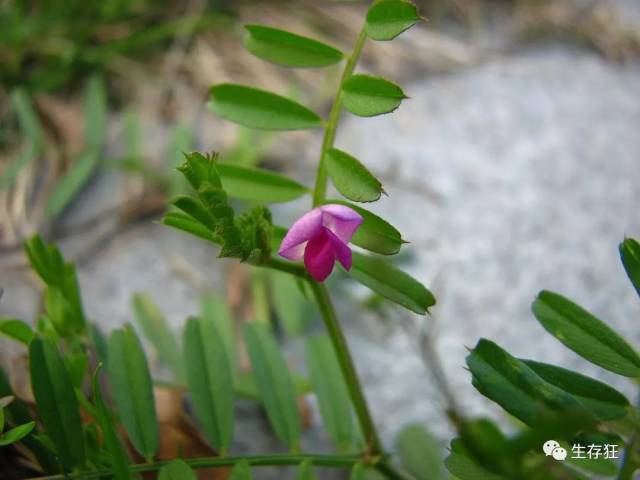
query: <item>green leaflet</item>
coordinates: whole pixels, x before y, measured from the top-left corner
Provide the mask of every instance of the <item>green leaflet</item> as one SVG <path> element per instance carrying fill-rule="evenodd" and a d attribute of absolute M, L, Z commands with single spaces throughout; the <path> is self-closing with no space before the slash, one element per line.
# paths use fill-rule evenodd
<path fill-rule="evenodd" d="M 547 382 L 574 396 L 598 418 L 602 420 L 610 420 L 623 417 L 628 413 L 629 402 L 620 392 L 601 382 L 576 372 L 552 365 L 529 360 L 522 360 L 526 365 Z"/>
<path fill-rule="evenodd" d="M 311 337 L 307 340 L 306 353 L 306 359 L 311 381 L 318 400 L 321 415 L 326 429 L 339 451 L 344 452 L 348 451 L 354 444 L 356 433 L 350 400 L 345 382 L 334 352 L 333 346 L 327 336 L 321 337 Z"/>
<path fill-rule="evenodd" d="M 159 472 L 158 480 L 197 480 L 197 476 L 196 474 L 187 463 L 180 459 L 176 459 L 162 467 Z"/>
<path fill-rule="evenodd" d="M 498 404 L 507 411 L 528 425 L 533 425 L 553 413 L 558 414 L 562 412 L 579 412 L 584 410 L 583 405 L 572 395 L 546 381 L 524 363 L 514 357 L 494 343 L 482 338 L 466 358 L 467 365 L 472 375 L 472 382 L 478 391 Z"/>
<path fill-rule="evenodd" d="M 159 359 L 167 365 L 171 370 L 177 383 L 184 383 L 184 368 L 179 346 L 176 337 L 169 326 L 161 311 L 153 301 L 150 296 L 146 294 L 138 293 L 133 296 L 132 303 L 136 320 L 146 337 L 150 340 L 156 351 Z"/>
<path fill-rule="evenodd" d="M 454 439 L 451 443 L 451 453 L 445 460 L 445 465 L 450 473 L 460 480 L 507 480 L 507 478 L 487 470 L 484 466 L 479 465 L 476 461 L 472 459 L 461 444 L 460 440 Z"/>
<path fill-rule="evenodd" d="M 380 295 L 418 314 L 424 315 L 436 301 L 432 293 L 419 282 L 406 273 L 400 270 L 392 264 L 380 258 L 364 255 L 353 251 L 353 265 L 349 272 L 350 276 Z"/>
<path fill-rule="evenodd" d="M 569 348 L 587 360 L 606 369 L 624 376 L 633 377 L 640 377 L 640 358 L 636 352 L 622 337 L 600 320 L 586 310 L 562 296 L 548 291 L 541 291 L 532 306 L 533 312 L 545 329 Z"/>
<path fill-rule="evenodd" d="M 224 190 L 231 197 L 259 203 L 277 203 L 290 201 L 309 193 L 308 189 L 303 185 L 291 179 L 265 169 L 240 167 L 228 164 L 218 164 L 217 166 L 222 182 Z"/>
<path fill-rule="evenodd" d="M 328 150 L 326 159 L 328 172 L 337 190 L 348 199 L 359 202 L 372 202 L 378 200 L 382 192 L 384 191 L 380 182 L 361 162 L 352 156 L 338 149 L 333 148 Z"/>
<path fill-rule="evenodd" d="M 420 16 L 414 4 L 404 0 L 381 0 L 373 4 L 367 13 L 365 30 L 368 36 L 374 40 L 385 41 L 391 40 L 412 26 L 420 20 Z"/>
<path fill-rule="evenodd" d="M 224 344 L 225 351 L 227 352 L 227 359 L 233 373 L 237 372 L 237 352 L 233 321 L 229 308 L 225 300 L 217 294 L 210 293 L 202 295 L 200 304 L 201 312 L 201 317 L 207 321 L 213 322 Z"/>
<path fill-rule="evenodd" d="M 354 210 L 363 217 L 363 222 L 357 230 L 351 240 L 352 243 L 360 247 L 378 254 L 391 255 L 398 253 L 402 245 L 407 242 L 403 240 L 400 232 L 385 220 L 373 213 L 357 205 L 341 200 L 332 199 L 326 201 L 325 204 L 339 204 L 344 205 Z"/>
<path fill-rule="evenodd" d="M 223 339 L 214 322 L 208 318 L 199 319 L 189 318 L 185 326 L 183 341 L 187 382 L 197 416 L 209 441 L 224 454 L 228 450 L 233 436 L 234 402 L 233 377 L 227 356 Z"/>
<path fill-rule="evenodd" d="M 84 466 L 86 457 L 83 433 L 81 423 L 79 407 L 70 378 L 60 354 L 53 341 L 47 338 L 36 336 L 31 342 L 29 351 L 31 383 L 38 411 L 46 432 L 51 439 L 63 467 L 67 470 Z"/>
<path fill-rule="evenodd" d="M 227 480 L 252 480 L 251 470 L 249 464 L 246 460 L 241 460 L 234 468 L 231 473 Z"/>
<path fill-rule="evenodd" d="M 270 273 L 270 283 L 273 303 L 273 307 L 282 326 L 288 335 L 294 336 L 303 334 L 308 327 L 316 311 L 315 305 L 307 299 L 301 290 L 304 286 L 299 283 L 299 280 L 283 272 L 274 271 Z"/>
<path fill-rule="evenodd" d="M 322 67 L 334 64 L 342 60 L 343 56 L 342 52 L 330 46 L 315 40 L 296 34 L 267 26 L 250 24 L 245 26 L 248 32 L 245 42 L 245 46 L 250 52 L 259 57 L 270 62 L 287 67 Z"/>
<path fill-rule="evenodd" d="M 113 331 L 108 343 L 108 363 L 107 368 L 112 392 L 122 423 L 125 428 L 134 447 L 146 459 L 152 459 L 158 448 L 158 426 L 152 384 L 147 361 L 138 336 L 129 324 L 123 328 Z"/>
<path fill-rule="evenodd" d="M 627 238 L 619 245 L 619 250 L 622 262 L 626 272 L 634 287 L 640 296 L 640 243 L 636 240 L 632 238 Z"/>
<path fill-rule="evenodd" d="M 437 441 L 424 427 L 415 424 L 406 426 L 399 434 L 396 439 L 396 449 L 406 470 L 414 476 L 416 480 L 435 480 L 444 479 L 443 465 L 443 452 L 441 447 Z"/>
<path fill-rule="evenodd" d="M 0 334 L 1 334 L 20 342 L 27 346 L 28 346 L 33 337 L 33 332 L 30 326 L 21 320 L 4 318 L 0 317 Z"/>
<path fill-rule="evenodd" d="M 248 127 L 270 130 L 296 130 L 312 128 L 321 126 L 322 121 L 319 116 L 307 108 L 289 99 L 270 92 L 250 87 L 234 84 L 221 84 L 211 87 L 211 93 L 213 98 L 208 104 L 209 108 L 219 115 L 226 119 Z"/>
<path fill-rule="evenodd" d="M 32 432 L 35 427 L 35 421 L 32 421 L 25 424 L 19 425 L 11 429 L 4 432 L 0 433 L 0 446 L 5 446 L 17 442 L 21 440 Z"/>
<path fill-rule="evenodd" d="M 131 480 L 134 478 L 129 469 L 129 459 L 122 443 L 119 437 L 109 411 L 104 401 L 99 381 L 99 373 L 101 366 L 100 364 L 94 373 L 92 385 L 94 398 L 98 415 L 98 420 L 106 448 L 110 456 L 114 478 L 117 480 Z"/>
<path fill-rule="evenodd" d="M 296 480 L 315 480 L 318 478 L 314 474 L 313 470 L 313 466 L 309 460 L 306 460 L 300 464 L 298 471 L 296 475 Z"/>
<path fill-rule="evenodd" d="M 375 116 L 392 112 L 397 109 L 403 99 L 407 98 L 401 88 L 394 83 L 382 78 L 363 74 L 357 74 L 350 77 L 342 86 L 342 100 L 345 108 L 355 115 L 366 117 Z"/>
<path fill-rule="evenodd" d="M 300 426 L 300 421 L 295 391 L 286 363 L 280 352 L 277 343 L 268 329 L 262 325 L 255 323 L 251 323 L 246 326 L 245 333 L 245 339 L 256 383 L 271 424 L 279 438 L 295 451 L 299 448 Z"/>

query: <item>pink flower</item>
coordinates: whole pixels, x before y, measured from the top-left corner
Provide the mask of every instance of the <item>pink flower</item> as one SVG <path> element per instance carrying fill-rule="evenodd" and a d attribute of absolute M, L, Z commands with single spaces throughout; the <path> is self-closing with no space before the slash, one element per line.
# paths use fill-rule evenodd
<path fill-rule="evenodd" d="M 308 212 L 294 223 L 283 240 L 279 250 L 281 256 L 291 260 L 297 260 L 304 259 L 304 263 L 310 275 L 317 281 L 324 281 L 332 271 L 336 259 L 340 262 L 347 271 L 351 268 L 352 260 L 352 253 L 348 245 L 354 233 L 364 220 L 356 211 L 343 205 L 331 204 L 316 208 Z"/>

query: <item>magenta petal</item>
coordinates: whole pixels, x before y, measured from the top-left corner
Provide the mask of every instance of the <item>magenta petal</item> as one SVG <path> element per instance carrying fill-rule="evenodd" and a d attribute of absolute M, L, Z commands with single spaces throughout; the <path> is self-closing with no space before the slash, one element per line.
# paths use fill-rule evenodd
<path fill-rule="evenodd" d="M 355 231 L 361 224 L 363 220 L 362 216 L 352 209 L 343 205 L 333 204 L 329 204 L 318 208 L 324 213 L 322 220 L 323 225 L 333 232 L 344 244 L 349 243 Z"/>
<path fill-rule="evenodd" d="M 322 233 L 308 241 L 304 253 L 304 260 L 305 266 L 310 275 L 318 282 L 322 282 L 328 277 L 332 270 L 334 265 L 335 259 L 334 243 L 329 236 L 331 234 L 324 228 Z"/>
<path fill-rule="evenodd" d="M 335 235 L 331 231 L 327 231 L 327 234 L 332 244 L 334 250 L 334 254 L 337 259 L 343 266 L 347 271 L 350 270 L 352 263 L 352 252 L 350 248 L 344 243 Z"/>
<path fill-rule="evenodd" d="M 295 222 L 291 227 L 282 242 L 279 251 L 280 255 L 291 260 L 299 260 L 303 258 L 306 245 L 309 240 L 314 237 L 320 235 L 323 229 L 322 224 L 322 211 L 315 209 L 308 212 Z"/>

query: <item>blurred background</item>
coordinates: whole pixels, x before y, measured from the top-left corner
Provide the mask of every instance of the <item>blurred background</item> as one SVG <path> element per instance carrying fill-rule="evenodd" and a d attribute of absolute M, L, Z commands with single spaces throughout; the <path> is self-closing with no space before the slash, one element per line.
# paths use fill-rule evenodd
<path fill-rule="evenodd" d="M 384 76 L 402 85 L 409 98 L 394 114 L 367 120 L 344 114 L 336 145 L 358 157 L 381 179 L 389 195 L 371 208 L 395 225 L 408 241 L 398 262 L 435 292 L 439 302 L 431 317 L 414 317 L 360 290 L 336 274 L 332 280 L 347 335 L 383 438 L 390 446 L 399 429 L 413 421 L 428 426 L 445 447 L 452 431 L 441 411 L 447 402 L 440 376 L 432 374 L 436 357 L 455 399 L 472 414 L 501 414 L 472 388 L 464 367 L 465 346 L 472 347 L 480 336 L 491 338 L 517 356 L 552 362 L 592 374 L 631 394 L 629 385 L 585 363 L 543 331 L 528 309 L 540 289 L 556 290 L 593 311 L 638 345 L 640 306 L 618 260 L 617 245 L 626 236 L 640 236 L 640 3 L 636 0 L 421 0 L 416 3 L 428 20 L 391 43 L 368 41 L 358 70 Z M 322 329 L 312 307 L 287 282 L 217 258 L 216 248 L 157 223 L 170 197 L 186 188 L 174 170 L 185 150 L 220 150 L 224 161 L 273 169 L 311 185 L 322 132 L 270 133 L 243 129 L 217 118 L 205 108 L 210 85 L 230 81 L 261 87 L 295 98 L 326 115 L 342 66 L 319 70 L 285 70 L 255 58 L 243 48 L 244 23 L 259 22 L 315 37 L 349 52 L 364 18 L 367 2 L 193 0 L 39 1 L 0 1 L 0 243 L 0 315 L 35 321 L 41 311 L 41 284 L 30 271 L 22 250 L 23 239 L 37 232 L 60 245 L 67 259 L 76 262 L 87 316 L 104 331 L 135 320 L 133 294 L 145 294 L 177 332 L 187 316 L 200 312 L 203 294 L 226 302 L 238 324 L 257 318 L 275 322 L 292 368 L 304 374 L 303 336 Z M 279 448 L 258 406 L 241 402 L 235 453 L 262 452 Z M 28 398 L 24 351 L 2 341 L 0 361 Z M 312 399 L 304 397 L 301 408 L 307 425 L 307 448 L 319 450 L 328 447 Z M 290 204 L 272 206 L 277 224 L 287 225 L 310 206 L 309 197 Z M 162 400 L 168 420 L 183 406 L 169 392 Z M 161 359 L 152 357 L 154 370 L 162 377 Z"/>

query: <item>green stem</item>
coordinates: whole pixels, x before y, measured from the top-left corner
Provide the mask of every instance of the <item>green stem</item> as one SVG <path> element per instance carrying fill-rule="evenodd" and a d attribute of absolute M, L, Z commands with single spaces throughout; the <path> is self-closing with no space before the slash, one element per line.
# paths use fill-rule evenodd
<path fill-rule="evenodd" d="M 340 366 L 361 428 L 367 445 L 369 456 L 376 457 L 382 453 L 381 443 L 367 404 L 347 343 L 338 321 L 337 317 L 327 290 L 323 284 L 315 282 L 310 282 L 331 340 Z"/>
<path fill-rule="evenodd" d="M 304 454 L 297 455 L 289 454 L 266 455 L 229 457 L 210 457 L 183 459 L 193 469 L 230 467 L 244 460 L 252 467 L 297 465 L 305 461 L 309 461 L 315 466 L 339 468 L 350 467 L 362 459 L 357 455 L 342 456 L 334 455 Z M 111 475 L 112 471 L 108 469 L 86 472 L 81 472 L 55 475 L 44 477 L 38 477 L 39 480 L 94 479 Z M 130 465 L 131 472 L 138 473 L 158 470 L 170 462 L 166 461 L 157 461 L 159 462 Z"/>
<path fill-rule="evenodd" d="M 262 263 L 256 265 L 259 266 L 288 273 L 304 279 L 308 279 L 309 278 L 304 267 L 300 264 L 290 262 L 273 257 Z"/>
<path fill-rule="evenodd" d="M 367 36 L 363 26 L 358 36 L 353 50 L 346 63 L 330 113 L 324 135 L 319 162 L 316 175 L 316 179 L 313 200 L 313 206 L 315 207 L 319 205 L 324 201 L 326 194 L 328 175 L 325 159 L 327 151 L 333 147 L 336 131 L 342 108 L 342 95 L 341 93 L 343 85 L 353 73 L 354 70 L 362 51 Z"/>

